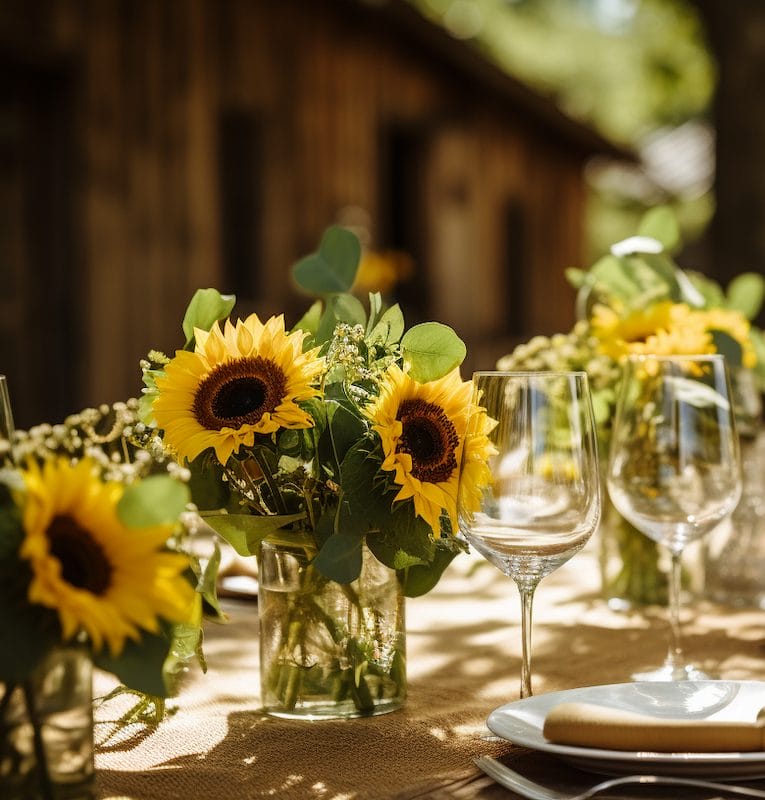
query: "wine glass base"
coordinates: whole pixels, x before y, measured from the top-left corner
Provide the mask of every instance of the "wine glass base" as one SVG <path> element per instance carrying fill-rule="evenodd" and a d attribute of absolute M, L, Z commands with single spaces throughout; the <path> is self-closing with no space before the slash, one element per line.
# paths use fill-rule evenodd
<path fill-rule="evenodd" d="M 700 669 L 692 665 L 677 665 L 670 663 L 666 663 L 657 669 L 632 674 L 632 679 L 636 681 L 646 681 L 650 682 L 669 681 L 678 681 L 691 680 L 696 681 L 709 680 L 713 677 Z"/>

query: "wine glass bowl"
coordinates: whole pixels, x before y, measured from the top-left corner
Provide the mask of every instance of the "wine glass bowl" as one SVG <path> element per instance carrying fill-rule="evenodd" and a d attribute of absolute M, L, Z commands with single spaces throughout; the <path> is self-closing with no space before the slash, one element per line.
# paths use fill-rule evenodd
<path fill-rule="evenodd" d="M 0 467 L 7 462 L 13 463 L 13 446 L 14 424 L 7 380 L 5 375 L 0 374 Z"/>
<path fill-rule="evenodd" d="M 587 379 L 585 373 L 515 373 L 477 372 L 473 377 L 477 403 L 496 424 L 489 435 L 494 449 L 488 464 L 492 479 L 483 492 L 479 509 L 459 507 L 460 530 L 471 545 L 484 557 L 516 582 L 521 595 L 523 642 L 521 697 L 531 695 L 530 652 L 531 605 L 534 591 L 540 580 L 563 564 L 583 547 L 597 526 L 600 508 L 596 437 Z"/>
<path fill-rule="evenodd" d="M 611 441 L 607 482 L 609 494 L 617 511 L 645 535 L 669 549 L 672 560 L 670 579 L 670 623 L 672 639 L 667 659 L 660 669 L 638 676 L 643 680 L 702 678 L 704 674 L 684 662 L 679 631 L 680 557 L 687 544 L 708 534 L 736 508 L 741 492 L 740 462 L 729 375 L 724 358 L 719 355 L 702 356 L 632 356 L 625 362 Z"/>

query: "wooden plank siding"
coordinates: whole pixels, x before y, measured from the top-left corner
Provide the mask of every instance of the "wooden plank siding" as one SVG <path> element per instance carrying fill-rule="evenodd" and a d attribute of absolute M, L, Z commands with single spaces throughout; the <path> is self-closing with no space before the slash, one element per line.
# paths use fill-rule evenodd
<path fill-rule="evenodd" d="M 388 248 L 395 228 L 410 244 L 420 278 L 397 295 L 411 302 L 410 321 L 432 317 L 453 325 L 469 343 L 466 371 L 489 366 L 519 338 L 567 328 L 573 321 L 573 296 L 562 271 L 581 261 L 584 200 L 582 168 L 587 157 L 607 145 L 513 85 L 504 93 L 502 76 L 398 0 L 376 5 L 344 0 L 9 0 L 0 9 L 0 58 L 22 70 L 67 68 L 74 81 L 71 204 L 71 282 L 69 358 L 45 365 L 33 358 L 51 332 L 42 318 L 30 327 L 37 299 L 18 278 L 11 306 L 25 310 L 0 319 L 0 368 L 19 389 L 17 417 L 24 426 L 93 404 L 134 395 L 140 390 L 138 360 L 151 346 L 171 351 L 181 340 L 180 321 L 194 288 L 211 285 L 240 294 L 239 313 L 285 313 L 293 323 L 306 304 L 289 282 L 289 265 L 315 246 L 323 229 L 332 222 L 366 219 L 370 246 Z M 13 263 L 2 267 L 5 275 L 37 270 L 16 230 L 1 241 Z M 9 219 L 17 219 L 20 166 L 1 178 L 0 197 Z M 28 236 L 46 236 L 45 219 L 29 222 Z M 67 392 L 50 392 L 68 373 L 77 379 Z"/>

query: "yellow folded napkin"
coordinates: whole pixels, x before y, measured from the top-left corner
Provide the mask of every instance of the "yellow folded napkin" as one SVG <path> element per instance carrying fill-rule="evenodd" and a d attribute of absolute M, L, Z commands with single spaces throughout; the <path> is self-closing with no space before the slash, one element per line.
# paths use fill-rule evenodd
<path fill-rule="evenodd" d="M 670 752 L 736 752 L 765 750 L 765 708 L 760 712 L 756 722 L 717 721 L 700 719 L 673 719 L 661 718 L 585 703 L 561 703 L 552 708 L 545 719 L 543 734 L 549 741 L 560 744 L 616 750 Z"/>

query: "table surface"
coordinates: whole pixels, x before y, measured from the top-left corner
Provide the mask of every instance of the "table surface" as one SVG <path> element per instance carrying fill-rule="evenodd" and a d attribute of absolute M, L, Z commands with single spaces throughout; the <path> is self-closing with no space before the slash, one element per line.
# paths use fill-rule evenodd
<path fill-rule="evenodd" d="M 119 717 L 125 698 L 101 705 L 96 712 L 96 797 L 100 800 L 240 800 L 259 798 L 294 798 L 302 800 L 352 800 L 373 799 L 494 800 L 516 797 L 481 774 L 471 760 L 481 754 L 495 755 L 524 772 L 572 786 L 583 775 L 555 759 L 491 737 L 484 721 L 492 709 L 518 698 L 520 660 L 519 602 L 514 583 L 475 555 L 459 556 L 430 595 L 406 601 L 408 698 L 402 710 L 377 717 L 342 721 L 303 722 L 272 719 L 259 712 L 257 602 L 227 600 L 228 625 L 208 624 L 205 629 L 206 675 L 194 666 L 169 704 L 171 712 L 158 726 L 137 723 L 117 730 L 113 721 Z M 588 685 L 626 682 L 633 671 L 662 663 L 667 643 L 665 616 L 661 607 L 626 613 L 611 611 L 600 597 L 595 543 L 541 582 L 534 605 L 533 687 L 536 694 Z M 701 601 L 683 611 L 686 654 L 698 665 L 720 678 L 765 680 L 765 612 L 758 609 L 733 609 Z M 107 688 L 101 675 L 95 690 Z"/>

